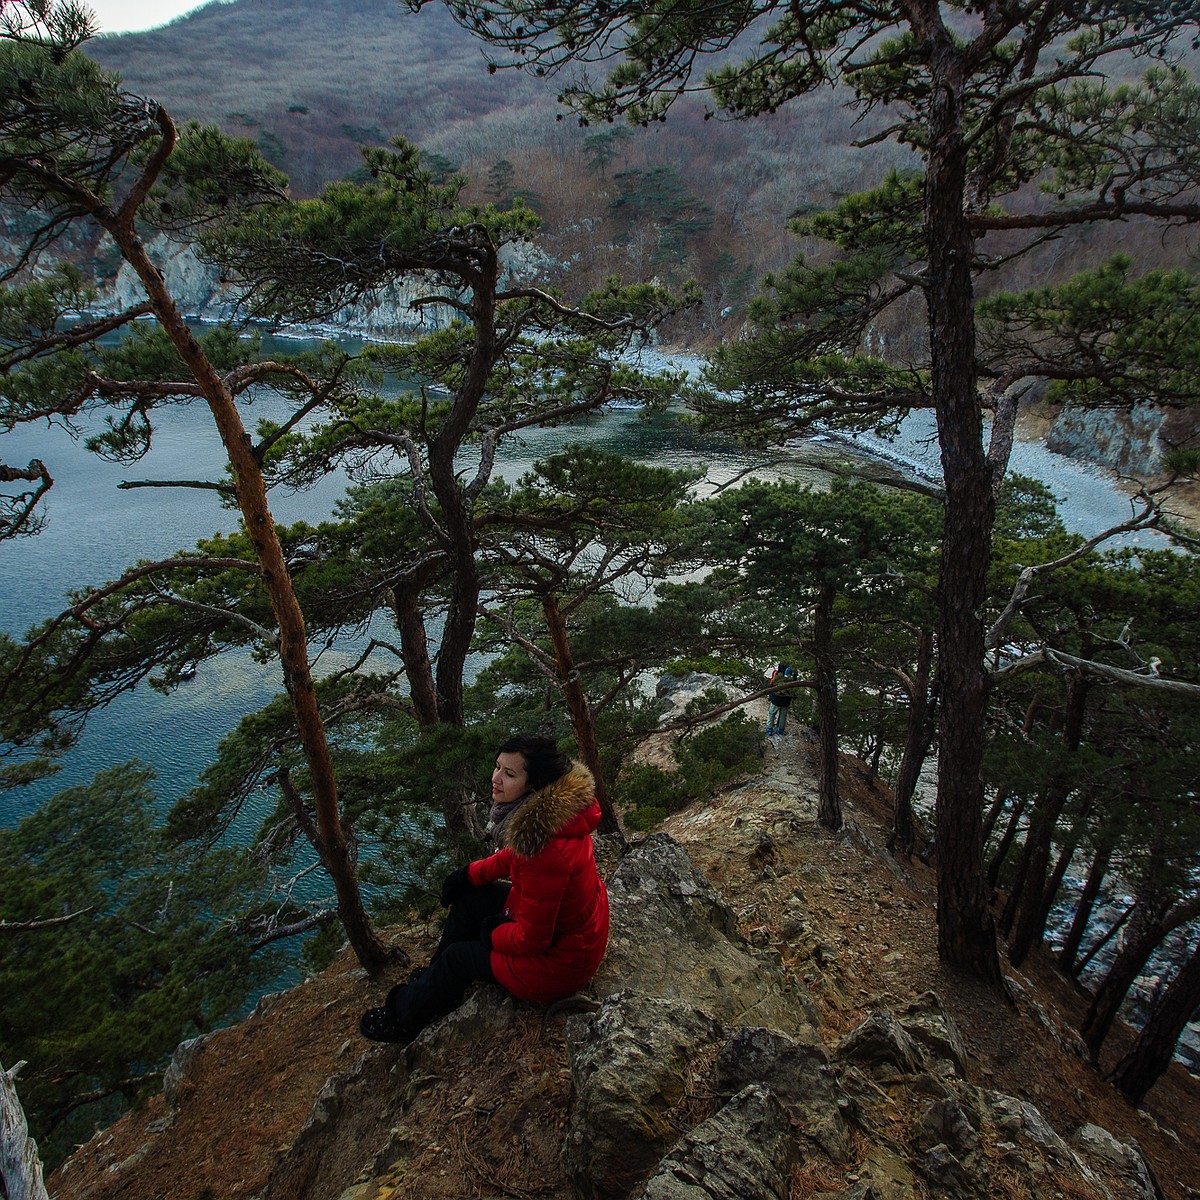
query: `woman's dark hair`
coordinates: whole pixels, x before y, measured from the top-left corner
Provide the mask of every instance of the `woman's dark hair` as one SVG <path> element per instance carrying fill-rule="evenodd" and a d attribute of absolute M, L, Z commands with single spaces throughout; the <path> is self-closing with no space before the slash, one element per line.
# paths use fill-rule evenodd
<path fill-rule="evenodd" d="M 571 758 L 560 750 L 552 739 L 536 735 L 516 735 L 506 740 L 498 749 L 497 753 L 520 753 L 524 759 L 529 790 L 541 789 L 567 773 L 571 767 Z"/>

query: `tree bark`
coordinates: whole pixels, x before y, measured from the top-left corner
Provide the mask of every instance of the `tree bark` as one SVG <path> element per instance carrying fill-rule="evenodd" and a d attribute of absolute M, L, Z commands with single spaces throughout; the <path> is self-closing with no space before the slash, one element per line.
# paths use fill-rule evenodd
<path fill-rule="evenodd" d="M 1084 831 L 1084 822 L 1082 818 L 1077 818 L 1049 878 L 1043 898 L 1040 919 L 1043 931 L 1049 923 L 1050 916 L 1064 879 L 1077 850 Z"/>
<path fill-rule="evenodd" d="M 1032 852 L 1030 837 L 1033 820 L 1027 830 L 1007 900 L 998 922 L 998 928 L 1001 936 L 1007 937 L 1015 919 L 1021 896 L 1025 889 L 1029 871 Z M 1040 804 L 1045 804 L 1045 793 L 1034 804 L 1035 811 Z"/>
<path fill-rule="evenodd" d="M 983 826 L 983 839 L 985 846 L 990 839 L 1005 805 L 1012 797 L 1011 792 L 1002 789 L 998 789 L 994 798 L 985 815 Z"/>
<path fill-rule="evenodd" d="M 1144 895 L 1139 895 L 1125 935 L 1125 942 L 1115 961 L 1094 995 L 1081 1027 L 1081 1035 L 1094 1059 L 1098 1059 L 1100 1050 L 1117 1017 L 1128 991 L 1154 952 L 1168 934 L 1200 915 L 1200 896 L 1170 908 L 1147 889 Z"/>
<path fill-rule="evenodd" d="M 825 582 L 820 585 L 814 612 L 813 651 L 814 660 L 815 710 L 818 728 L 818 819 L 821 825 L 835 833 L 843 824 L 838 787 L 839 737 L 838 689 L 833 644 L 833 607 L 837 592 L 835 583 Z"/>
<path fill-rule="evenodd" d="M 1040 945 L 1044 937 L 1045 919 L 1052 897 L 1047 898 L 1049 865 L 1054 835 L 1073 786 L 1070 758 L 1077 754 L 1082 741 L 1089 685 L 1083 672 L 1071 672 L 1062 737 L 1067 763 L 1063 765 L 1063 781 L 1052 784 L 1047 790 L 1042 803 L 1036 807 L 1026 839 L 1028 851 L 1027 870 L 1016 904 L 1019 912 L 1009 943 L 1009 962 L 1018 968 L 1035 945 Z"/>
<path fill-rule="evenodd" d="M 1026 803 L 1022 797 L 1013 798 L 1013 806 L 1009 821 L 986 870 L 985 878 L 989 889 L 995 888 L 998 880 L 1000 871 L 1014 841 Z M 1002 803 L 1002 799 L 998 797 L 997 804 Z"/>
<path fill-rule="evenodd" d="M 1108 1077 L 1132 1105 L 1139 1105 L 1152 1086 L 1169 1066 L 1184 1028 L 1200 1008 L 1200 940 L 1190 956 L 1152 1008 L 1144 1026 L 1134 1044 Z"/>
<path fill-rule="evenodd" d="M 420 608 L 420 592 L 418 587 L 406 585 L 391 590 L 391 600 L 400 639 L 400 649 L 409 686 L 410 698 L 421 729 L 433 729 L 439 720 L 436 687 L 429 653 L 426 629 Z"/>
<path fill-rule="evenodd" d="M 129 219 L 101 221 L 142 283 L 155 314 L 207 401 L 233 472 L 238 505 L 257 560 L 279 630 L 279 652 L 285 688 L 290 699 L 310 775 L 317 824 L 323 847 L 323 857 L 336 890 L 339 917 L 361 964 L 371 975 L 380 971 L 389 959 L 388 951 L 375 932 L 363 906 L 345 830 L 341 822 L 336 784 L 324 724 L 318 705 L 308 657 L 305 623 L 268 504 L 265 482 L 233 396 L 184 321 L 157 268 L 151 262 Z"/>
<path fill-rule="evenodd" d="M 481 403 L 496 356 L 496 288 L 499 269 L 497 252 L 489 243 L 476 246 L 471 269 L 460 276 L 471 289 L 471 319 L 474 341 L 465 376 L 442 426 L 428 444 L 429 483 L 439 504 L 442 527 L 433 531 L 446 550 L 451 576 L 448 605 L 438 650 L 435 683 L 437 718 L 440 723 L 461 727 L 465 724 L 463 677 L 476 626 L 481 587 L 474 513 L 475 498 L 486 479 L 479 477 L 467 487 L 460 481 L 455 460 Z M 479 836 L 474 805 L 464 778 L 458 802 L 448 801 L 443 809 L 447 836 L 451 841 Z"/>
<path fill-rule="evenodd" d="M 915 831 L 912 807 L 912 800 L 923 767 L 931 747 L 934 733 L 934 718 L 930 687 L 934 640 L 932 632 L 923 629 L 918 633 L 916 670 L 909 696 L 910 703 L 905 743 L 897 775 L 893 806 L 893 828 L 887 845 L 894 854 L 898 850 L 911 858 L 915 845 Z"/>
<path fill-rule="evenodd" d="M 49 1200 L 43 1179 L 42 1166 L 34 1140 L 28 1134 L 28 1125 L 13 1082 L 15 1068 L 10 1074 L 0 1063 L 0 1193 L 8 1200 Z"/>
<path fill-rule="evenodd" d="M 963 66 L 960 53 L 931 6 L 915 5 L 917 35 L 927 37 L 932 90 L 925 192 L 925 215 L 928 256 L 926 294 L 931 342 L 931 379 L 945 487 L 944 536 L 939 579 L 941 705 L 937 809 L 938 945 L 941 960 L 1000 987 L 1002 978 L 982 861 L 982 766 L 986 700 L 984 605 L 995 508 L 993 469 L 986 456 L 976 374 L 972 269 L 974 244 L 965 210 L 967 151 L 963 135 Z"/>
<path fill-rule="evenodd" d="M 1060 968 L 1073 978 L 1078 975 L 1077 959 L 1102 884 L 1107 873 L 1112 854 L 1112 846 L 1103 845 L 1096 849 L 1067 937 L 1059 954 Z"/>
<path fill-rule="evenodd" d="M 439 717 L 443 723 L 462 726 L 465 720 L 463 705 L 463 675 L 477 620 L 480 585 L 477 558 L 478 547 L 474 521 L 474 499 L 484 480 L 478 479 L 465 489 L 458 477 L 456 458 L 482 401 L 496 356 L 496 289 L 500 264 L 494 247 L 480 245 L 476 257 L 477 269 L 463 278 L 472 289 L 471 314 L 474 342 L 466 374 L 444 423 L 428 447 L 430 484 L 441 508 L 445 539 L 452 575 L 450 597 L 438 654 L 436 680 Z"/>
<path fill-rule="evenodd" d="M 615 834 L 624 846 L 625 840 L 609 795 L 601 766 L 594 722 L 590 706 L 578 679 L 565 622 L 556 594 L 550 593 L 542 597 L 542 605 L 553 648 L 559 683 L 571 719 L 572 727 L 581 758 L 593 775 L 596 797 L 601 809 L 600 832 Z"/>

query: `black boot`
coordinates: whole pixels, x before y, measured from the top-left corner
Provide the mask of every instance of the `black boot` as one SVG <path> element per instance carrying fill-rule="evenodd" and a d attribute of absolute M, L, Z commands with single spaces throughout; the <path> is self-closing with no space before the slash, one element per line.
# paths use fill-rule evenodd
<path fill-rule="evenodd" d="M 359 1027 L 361 1034 L 370 1040 L 389 1043 L 406 1043 L 411 1041 L 416 1034 L 410 1032 L 398 1022 L 386 1007 L 370 1009 L 360 1017 Z"/>

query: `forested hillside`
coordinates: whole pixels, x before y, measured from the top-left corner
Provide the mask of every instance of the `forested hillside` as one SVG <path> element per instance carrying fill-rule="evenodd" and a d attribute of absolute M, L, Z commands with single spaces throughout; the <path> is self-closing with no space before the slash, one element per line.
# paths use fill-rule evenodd
<path fill-rule="evenodd" d="M 469 198 L 505 205 L 519 194 L 546 222 L 538 242 L 571 272 L 566 286 L 578 294 L 616 272 L 632 279 L 699 280 L 703 301 L 666 330 L 680 342 L 699 347 L 739 332 L 760 278 L 784 266 L 797 249 L 788 218 L 824 209 L 882 176 L 888 168 L 916 169 L 917 157 L 889 141 L 871 142 L 884 120 L 876 115 L 855 118 L 840 88 L 824 88 L 753 122 L 729 121 L 700 94 L 677 103 L 666 122 L 641 128 L 623 123 L 582 125 L 556 99 L 583 71 L 573 65 L 550 78 L 510 69 L 489 70 L 489 51 L 434 3 L 413 14 L 401 0 L 236 0 L 207 6 L 157 31 L 95 39 L 86 52 L 106 68 L 118 70 L 128 89 L 160 100 L 177 119 L 214 122 L 231 134 L 249 138 L 290 178 L 293 195 L 314 195 L 329 181 L 362 171 L 361 146 L 379 146 L 397 134 L 420 144 L 430 165 L 467 174 Z M 1104 231 L 1056 238 L 1025 261 L 1025 283 L 1065 278 L 1085 265 L 1098 265 L 1118 244 L 1147 265 L 1176 266 L 1188 256 L 1186 238 L 1134 226 L 1114 236 Z M 874 335 L 894 354 L 908 354 L 919 342 L 920 312 L 881 314 Z"/>
<path fill-rule="evenodd" d="M 119 71 L 127 89 L 161 100 L 178 120 L 214 122 L 233 135 L 250 138 L 290 179 L 294 195 L 313 195 L 327 182 L 363 170 L 359 146 L 379 146 L 397 134 L 419 143 L 432 167 L 466 173 L 469 197 L 503 206 L 522 195 L 546 222 L 538 243 L 570 269 L 570 288 L 587 289 L 616 271 L 631 279 L 699 280 L 705 300 L 677 336 L 694 344 L 738 328 L 760 275 L 783 265 L 795 248 L 785 224 L 790 215 L 826 207 L 890 165 L 908 165 L 909 155 L 888 146 L 846 153 L 847 141 L 862 134 L 830 90 L 753 127 L 706 118 L 702 99 L 685 102 L 663 126 L 582 125 L 555 101 L 569 75 L 541 79 L 512 69 L 489 73 L 483 49 L 437 5 L 414 15 L 398 0 L 237 0 L 204 8 L 158 31 L 93 40 L 86 52 L 107 68 Z"/>

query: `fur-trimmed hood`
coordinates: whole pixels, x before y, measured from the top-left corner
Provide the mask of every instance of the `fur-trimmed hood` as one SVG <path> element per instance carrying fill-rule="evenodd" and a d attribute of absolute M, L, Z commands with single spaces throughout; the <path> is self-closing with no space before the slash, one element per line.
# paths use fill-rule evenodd
<path fill-rule="evenodd" d="M 595 821 L 584 818 L 584 814 L 595 804 L 593 775 L 584 765 L 574 760 L 567 773 L 519 802 L 517 808 L 499 831 L 499 845 L 525 858 L 532 858 L 545 849 L 553 837 L 563 832 L 575 821 L 579 821 L 578 835 L 589 835 L 595 827 Z"/>

